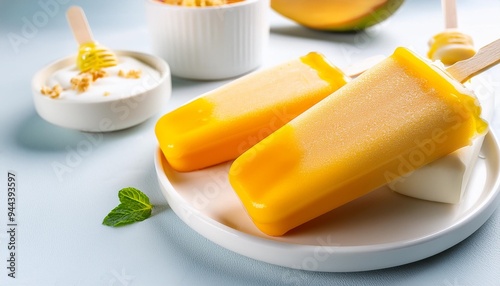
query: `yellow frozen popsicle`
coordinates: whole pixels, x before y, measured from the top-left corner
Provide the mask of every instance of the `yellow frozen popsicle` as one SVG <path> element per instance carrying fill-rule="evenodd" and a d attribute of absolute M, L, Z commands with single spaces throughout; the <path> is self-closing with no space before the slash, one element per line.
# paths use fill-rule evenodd
<path fill-rule="evenodd" d="M 269 235 L 278 236 L 308 221 L 349 202 L 403 175 L 459 148 L 470 144 L 475 135 L 485 132 L 487 125 L 480 117 L 480 109 L 475 98 L 459 83 L 437 67 L 432 66 L 405 48 L 397 48 L 393 54 L 308 110 L 248 150 L 234 161 L 229 172 L 229 180 L 252 220 L 261 231 Z"/>
<path fill-rule="evenodd" d="M 190 171 L 203 168 L 233 159 L 310 107 L 342 86 L 348 81 L 348 77 L 336 67 L 332 65 L 320 54 L 313 52 L 299 58 L 295 59 L 277 66 L 247 75 L 206 94 L 163 116 L 157 123 L 155 130 L 161 150 L 172 167 L 179 171 Z"/>

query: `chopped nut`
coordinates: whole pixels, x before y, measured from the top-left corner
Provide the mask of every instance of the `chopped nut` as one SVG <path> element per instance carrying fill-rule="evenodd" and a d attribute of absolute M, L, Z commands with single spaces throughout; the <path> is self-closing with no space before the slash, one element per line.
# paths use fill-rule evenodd
<path fill-rule="evenodd" d="M 107 72 L 105 70 L 99 69 L 101 70 L 93 70 L 85 72 L 83 72 L 76 76 L 72 78 L 71 78 L 70 82 L 73 90 L 77 90 L 79 92 L 85 92 L 90 86 L 90 85 L 98 79 L 107 76 Z"/>
<path fill-rule="evenodd" d="M 52 92 L 52 88 L 45 86 L 44 85 L 41 89 L 41 93 L 44 95 L 50 95 Z"/>
<path fill-rule="evenodd" d="M 90 73 L 92 76 L 93 81 L 95 81 L 100 78 L 107 76 L 107 72 L 105 70 L 101 69 L 99 70 L 92 70 L 87 73 Z"/>
<path fill-rule="evenodd" d="M 133 69 L 126 72 L 122 70 L 119 70 L 118 75 L 120 77 L 129 78 L 133 78 L 137 79 L 141 77 L 142 73 L 142 71 L 140 70 L 133 70 Z"/>
<path fill-rule="evenodd" d="M 77 90 L 79 92 L 85 92 L 89 87 L 93 81 L 93 75 L 90 73 L 83 73 L 71 78 L 70 82 L 73 90 Z"/>
<path fill-rule="evenodd" d="M 41 89 L 41 93 L 44 95 L 46 95 L 53 99 L 58 98 L 60 95 L 62 91 L 62 87 L 58 84 L 57 84 L 52 87 L 52 88 L 45 86 L 44 85 Z"/>

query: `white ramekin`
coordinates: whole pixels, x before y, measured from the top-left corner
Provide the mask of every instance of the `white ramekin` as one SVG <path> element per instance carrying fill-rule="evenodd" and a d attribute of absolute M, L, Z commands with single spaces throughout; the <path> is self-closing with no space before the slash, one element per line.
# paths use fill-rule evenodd
<path fill-rule="evenodd" d="M 44 120 L 56 125 L 67 128 L 91 132 L 106 132 L 119 130 L 134 126 L 148 119 L 160 111 L 162 107 L 166 105 L 171 95 L 171 80 L 169 68 L 165 61 L 158 57 L 148 54 L 130 51 L 115 51 L 117 56 L 127 56 L 132 57 L 150 66 L 158 71 L 160 75 L 159 80 L 152 80 L 145 86 L 140 87 L 141 92 L 125 98 L 118 97 L 92 102 L 73 100 L 66 100 L 52 99 L 41 94 L 40 89 L 45 85 L 47 80 L 55 71 L 76 64 L 75 56 L 70 56 L 50 64 L 43 68 L 34 75 L 32 82 L 33 98 L 36 111 Z"/>
<path fill-rule="evenodd" d="M 269 0 L 247 0 L 232 4 L 209 7 L 187 7 L 164 4 L 156 0 L 146 0 L 146 14 L 154 53 L 166 60 L 170 67 L 172 75 L 184 78 L 204 80 L 214 80 L 234 77 L 248 72 L 256 68 L 262 63 L 269 36 Z"/>

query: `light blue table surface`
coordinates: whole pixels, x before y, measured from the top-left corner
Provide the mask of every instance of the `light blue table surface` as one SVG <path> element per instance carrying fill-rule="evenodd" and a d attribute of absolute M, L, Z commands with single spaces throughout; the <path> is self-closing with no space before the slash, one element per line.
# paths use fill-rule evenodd
<path fill-rule="evenodd" d="M 496 211 L 480 229 L 461 243 L 437 255 L 418 262 L 383 270 L 353 273 L 322 273 L 293 270 L 250 259 L 225 249 L 201 236 L 184 224 L 169 207 L 160 190 L 155 173 L 153 159 L 156 143 L 153 128 L 159 116 L 198 95 L 229 81 L 202 82 L 174 79 L 172 99 L 155 117 L 140 125 L 123 131 L 91 135 L 54 126 L 41 119 L 34 110 L 30 82 L 35 72 L 50 62 L 73 53 L 77 47 L 65 18 L 65 11 L 72 4 L 83 6 L 97 39 L 111 48 L 151 52 L 144 10 L 144 1 L 72 1 L 64 0 L 14 1 L 0 0 L 0 281 L 0 285 L 52 285 L 56 286 L 97 285 L 392 285 L 480 286 L 500 285 L 500 211 Z M 396 46 L 405 45 L 422 54 L 426 52 L 428 39 L 443 27 L 439 0 L 407 1 L 393 17 L 380 25 L 359 34 L 334 34 L 307 30 L 271 11 L 271 35 L 264 66 L 270 66 L 315 50 L 323 53 L 341 68 L 370 56 L 390 54 Z M 500 0 L 458 1 L 459 27 L 474 38 L 476 46 L 482 46 L 500 37 Z M 143 222 L 120 228 L 112 228 L 101 225 L 102 218 L 118 203 L 117 191 L 125 186 L 134 186 L 144 191 L 156 207 L 152 217 Z M 18 186 L 16 206 L 16 279 L 7 276 L 9 235 L 7 226 L 6 179 L 8 171 L 16 172 Z M 68 172 L 57 175 L 53 165 L 66 162 L 82 141 L 92 142 L 91 150 L 76 158 Z M 491 85 L 500 96 L 500 66 L 488 71 Z M 490 126 L 500 134 L 500 121 L 497 114 Z"/>

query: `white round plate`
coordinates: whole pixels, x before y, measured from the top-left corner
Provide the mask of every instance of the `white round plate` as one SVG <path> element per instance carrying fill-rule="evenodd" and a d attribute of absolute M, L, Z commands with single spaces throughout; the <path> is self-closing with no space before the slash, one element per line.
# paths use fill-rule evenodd
<path fill-rule="evenodd" d="M 481 151 L 481 156 L 476 165 L 461 203 L 455 205 L 424 201 L 398 194 L 385 187 L 380 188 L 363 197 L 330 212 L 291 231 L 282 237 L 271 237 L 262 233 L 254 226 L 227 180 L 227 175 L 230 162 L 195 172 L 181 173 L 174 171 L 168 164 L 159 148 L 156 150 L 155 165 L 162 192 L 173 210 L 187 225 L 208 239 L 232 251 L 261 261 L 292 268 L 314 271 L 340 272 L 361 271 L 379 269 L 401 265 L 426 258 L 449 248 L 471 235 L 489 218 L 500 202 L 499 187 L 499 147 L 494 135 L 490 132 L 486 135 Z"/>

